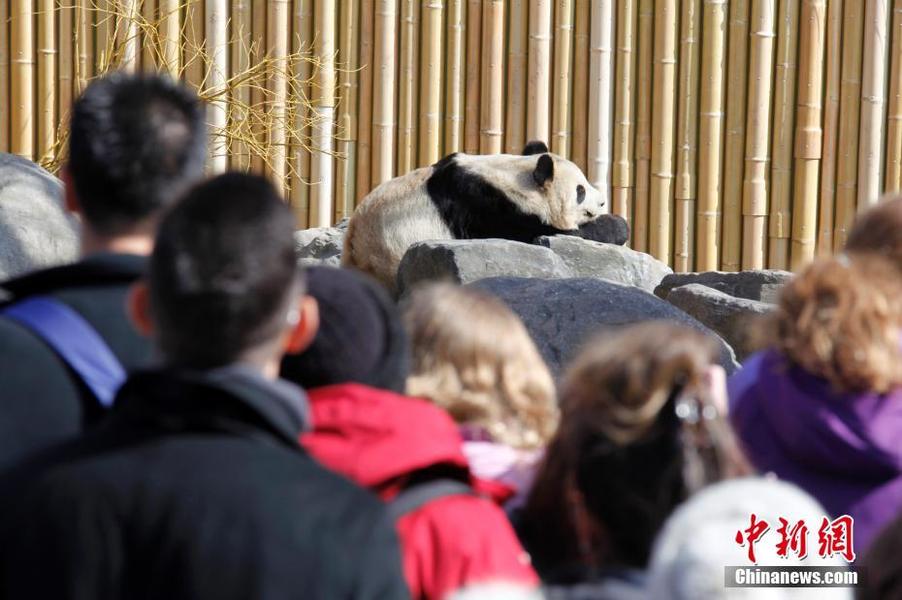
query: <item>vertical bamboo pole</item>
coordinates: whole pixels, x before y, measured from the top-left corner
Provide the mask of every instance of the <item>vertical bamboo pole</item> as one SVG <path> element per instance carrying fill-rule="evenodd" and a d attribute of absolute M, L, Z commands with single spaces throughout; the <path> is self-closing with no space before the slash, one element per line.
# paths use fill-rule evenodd
<path fill-rule="evenodd" d="M 612 177 L 612 212 L 621 216 L 631 222 L 632 163 L 633 149 L 634 92 L 633 82 L 636 70 L 636 54 L 637 0 L 624 0 L 617 5 L 617 23 L 616 78 L 614 86 L 615 100 L 614 135 Z"/>
<path fill-rule="evenodd" d="M 614 20 L 613 2 L 609 0 L 595 0 L 592 4 L 589 93 L 588 144 L 588 180 L 601 194 L 605 212 L 610 211 L 610 177 L 612 141 L 611 129 L 612 111 L 611 97 L 613 64 Z"/>
<path fill-rule="evenodd" d="M 266 31 L 267 35 L 267 45 L 276 65 L 275 71 L 270 77 L 267 85 L 268 91 L 272 94 L 269 106 L 271 121 L 268 125 L 267 132 L 268 162 L 267 172 L 279 192 L 284 195 L 286 188 L 287 146 L 288 142 L 286 133 L 287 105 L 287 96 L 288 90 L 286 74 L 288 67 L 290 0 L 270 0 L 268 6 Z M 208 38 L 212 24 L 208 6 L 207 32 Z"/>
<path fill-rule="evenodd" d="M 376 65 L 374 63 L 374 0 L 361 0 L 360 19 L 359 64 L 361 69 L 359 79 L 357 163 L 356 200 L 357 205 L 372 190 L 372 138 L 373 92 Z"/>
<path fill-rule="evenodd" d="M 394 141 L 395 69 L 394 54 L 395 50 L 396 28 L 397 0 L 377 0 L 375 18 L 374 71 L 375 76 L 373 90 L 374 101 L 373 120 L 373 141 L 372 184 L 377 185 L 391 179 L 393 175 Z"/>
<path fill-rule="evenodd" d="M 486 91 L 482 90 L 482 73 L 481 69 L 482 59 L 482 15 L 481 0 L 469 0 L 467 7 L 467 29 L 466 92 L 465 119 L 465 129 L 464 152 L 471 154 L 479 153 L 480 143 L 481 114 L 481 97 Z"/>
<path fill-rule="evenodd" d="M 745 158 L 745 132 L 747 97 L 747 76 L 751 67 L 747 62 L 749 42 L 749 0 L 730 0 L 729 5 L 728 64 L 723 171 L 723 209 L 721 239 L 721 269 L 728 271 L 737 271 L 741 268 L 743 220 L 743 186 Z"/>
<path fill-rule="evenodd" d="M 865 11 L 865 41 L 862 74 L 861 106 L 858 175 L 858 211 L 863 210 L 877 202 L 881 194 L 881 180 L 883 129 L 886 89 L 886 68 L 888 44 L 888 0 L 867 0 Z"/>
<path fill-rule="evenodd" d="M 423 40 L 421 45 L 422 59 L 421 65 L 420 112 L 419 167 L 433 164 L 441 158 L 442 124 L 443 26 L 443 0 L 427 0 L 422 7 Z"/>
<path fill-rule="evenodd" d="M 81 2 L 75 3 L 76 11 L 78 56 L 76 63 L 77 92 L 81 92 L 94 74 L 94 9 Z M 145 10 L 150 12 L 150 21 L 154 23 L 155 0 L 145 0 Z"/>
<path fill-rule="evenodd" d="M 94 74 L 100 74 L 106 72 L 110 67 L 110 62 L 111 58 L 109 54 L 112 29 L 111 22 L 114 18 L 110 12 L 115 0 L 93 0 L 90 4 L 95 13 L 95 53 L 94 51 L 95 59 Z"/>
<path fill-rule="evenodd" d="M 139 36 L 137 19 L 139 6 L 139 0 L 120 0 L 121 6 L 126 16 L 125 21 L 120 27 L 123 27 L 121 43 L 123 44 L 122 69 L 130 72 L 134 72 L 138 69 L 139 55 Z M 60 12 L 60 27 L 61 31 L 60 46 L 62 49 L 62 22 L 63 10 L 61 7 Z"/>
<path fill-rule="evenodd" d="M 206 53 L 209 57 L 206 78 L 206 87 L 211 90 L 224 91 L 228 73 L 228 43 L 227 34 L 228 8 L 226 0 L 206 0 L 205 5 L 206 20 L 205 33 Z M 227 104 L 225 95 L 221 95 L 215 100 L 207 104 L 207 117 L 211 135 L 208 165 L 212 172 L 217 173 L 226 171 L 228 159 L 225 133 L 227 118 Z M 166 58 L 167 64 L 174 64 L 170 62 L 174 57 L 171 55 Z M 280 188 L 283 182 L 278 181 Z"/>
<path fill-rule="evenodd" d="M 140 59 L 140 65 L 143 70 L 152 70 L 155 68 L 157 53 L 156 45 L 148 36 L 146 32 L 139 32 L 139 39 L 141 44 Z M 141 14 L 142 21 L 149 26 L 156 26 L 156 0 L 139 0 L 139 7 Z M 81 24 L 80 3 L 72 2 L 76 7 L 76 33 L 80 43 L 82 38 L 80 24 Z"/>
<path fill-rule="evenodd" d="M 838 141 L 835 226 L 833 239 L 835 251 L 841 251 L 845 244 L 847 233 L 855 217 L 857 197 L 857 179 L 861 78 L 864 7 L 864 1 L 849 0 L 844 3 L 842 61 L 840 95 L 840 115 Z"/>
<path fill-rule="evenodd" d="M 37 67 L 38 79 L 38 99 L 37 144 L 37 158 L 43 158 L 50 152 L 56 139 L 57 109 L 56 97 L 58 86 L 56 67 L 57 63 L 57 49 L 55 0 L 41 0 L 38 16 L 38 63 Z M 4 97 L 0 101 L 7 102 Z"/>
<path fill-rule="evenodd" d="M 316 227 L 327 227 L 332 225 L 333 213 L 333 130 L 335 107 L 335 93 L 336 83 L 335 60 L 336 0 L 317 0 L 314 4 L 314 29 L 317 33 L 315 40 L 314 52 L 321 62 L 316 74 L 313 102 L 316 120 L 313 130 L 313 151 L 311 155 L 311 178 L 313 182 L 310 192 L 310 224 Z"/>
<path fill-rule="evenodd" d="M 672 246 L 671 241 L 674 156 L 674 119 L 676 92 L 677 42 L 678 16 L 676 0 L 658 0 L 655 4 L 654 85 L 652 120 L 651 177 L 649 216 L 649 254 L 664 262 L 670 263 Z"/>
<path fill-rule="evenodd" d="M 700 112 L 699 116 L 698 199 L 697 249 L 695 269 L 702 271 L 718 270 L 720 244 L 721 174 L 724 118 L 726 29 L 727 19 L 725 0 L 704 0 L 703 12 L 704 34 L 702 48 Z"/>
<path fill-rule="evenodd" d="M 34 69 L 35 63 L 34 58 L 33 19 L 34 7 L 33 0 L 13 0 L 11 4 L 10 22 L 11 60 L 11 115 L 10 142 L 11 152 L 30 160 L 34 160 L 34 123 L 33 108 Z"/>
<path fill-rule="evenodd" d="M 798 0 L 780 0 L 779 6 L 776 71 L 775 76 L 772 138 L 771 192 L 769 214 L 769 240 L 768 267 L 776 269 L 789 269 L 789 260 L 791 229 L 793 181 L 792 177 L 793 133 L 794 110 L 795 106 L 798 35 Z"/>
<path fill-rule="evenodd" d="M 267 37 L 268 1 L 251 1 L 252 11 L 252 37 L 254 46 L 250 58 L 251 64 L 256 64 L 272 51 Z M 271 117 L 267 116 L 265 120 L 252 123 L 252 131 L 257 147 L 261 149 L 266 146 L 268 132 L 272 125 Z M 265 165 L 267 157 L 260 151 L 256 151 L 251 158 L 252 170 L 258 173 L 264 173 L 268 170 Z M 264 105 L 267 101 L 264 91 L 255 86 L 251 91 L 251 104 L 258 107 Z"/>
<path fill-rule="evenodd" d="M 824 48 L 826 32 L 826 0 L 802 0 L 799 39 L 800 50 L 795 150 L 796 162 L 795 191 L 793 208 L 791 261 L 792 269 L 799 269 L 814 258 L 817 225 L 819 172 L 822 149 L 822 131 L 821 127 L 824 56 Z"/>
<path fill-rule="evenodd" d="M 632 228 L 632 248 L 645 252 L 648 248 L 651 141 L 651 101 L 653 93 L 652 68 L 653 46 L 652 35 L 654 24 L 654 0 L 639 0 L 638 19 L 638 47 L 636 89 L 636 166 L 635 193 Z"/>
<path fill-rule="evenodd" d="M 571 87 L 571 70 L 573 34 L 573 0 L 557 0 L 555 14 L 554 78 L 551 143 L 551 151 L 568 159 L 570 155 L 571 108 L 572 104 Z"/>
<path fill-rule="evenodd" d="M 676 176 L 674 191 L 675 204 L 674 269 L 680 272 L 693 271 L 695 262 L 695 251 L 696 175 L 697 153 L 699 65 L 701 13 L 699 0 L 682 0 L 682 4 L 679 73 L 679 95 L 677 133 Z"/>
<path fill-rule="evenodd" d="M 590 38 L 589 30 L 590 10 L 590 0 L 575 0 L 573 59 L 573 80 L 572 93 L 573 99 L 572 122 L 571 159 L 585 173 L 588 168 L 587 162 L 588 120 L 589 111 L 588 102 L 589 54 Z"/>
<path fill-rule="evenodd" d="M 463 116 L 465 92 L 464 82 L 465 72 L 465 7 L 464 0 L 448 0 L 446 65 L 445 108 L 444 154 L 460 151 L 463 147 Z"/>
<path fill-rule="evenodd" d="M 312 117 L 304 102 L 294 104 L 292 116 L 298 135 L 288 149 L 292 167 L 290 178 L 289 202 L 295 215 L 298 228 L 308 227 L 312 210 L 310 205 L 311 181 L 311 161 L 312 131 L 309 124 Z M 304 54 L 305 58 L 298 60 L 293 68 L 299 81 L 291 92 L 307 102 L 313 97 L 312 82 L 314 76 L 312 62 L 306 57 L 313 52 L 314 30 L 313 0 L 294 0 L 293 9 L 293 33 L 291 43 L 292 52 L 296 54 Z"/>
<path fill-rule="evenodd" d="M 504 56 L 504 0 L 487 0 L 484 4 L 482 48 L 483 52 L 482 109 L 480 145 L 480 152 L 486 154 L 501 153 L 503 138 L 504 96 L 503 60 Z"/>
<path fill-rule="evenodd" d="M 406 174 L 416 166 L 417 156 L 416 152 L 417 140 L 417 91 L 418 67 L 417 60 L 419 52 L 418 27 L 419 2 L 415 0 L 400 0 L 400 15 L 401 25 L 398 85 L 398 130 L 397 171 L 399 175 Z"/>
<path fill-rule="evenodd" d="M 552 6 L 551 0 L 530 0 L 529 18 L 527 114 L 526 137 L 531 140 L 535 139 L 549 142 L 549 111 L 551 92 L 551 40 Z M 503 40 L 503 27 L 501 31 Z"/>
<path fill-rule="evenodd" d="M 162 41 L 163 65 L 174 77 L 180 73 L 180 0 L 159 0 L 160 18 L 160 30 Z"/>
<path fill-rule="evenodd" d="M 819 254 L 828 255 L 832 252 L 836 188 L 836 163 L 840 96 L 842 24 L 843 0 L 829 0 L 827 4 L 826 69 L 824 124 L 824 139 L 821 166 L 817 250 Z"/>
<path fill-rule="evenodd" d="M 74 7 L 70 4 L 58 7 L 59 17 L 59 41 L 58 86 L 57 96 L 58 100 L 58 107 L 57 112 L 60 123 L 63 123 L 69 114 L 72 102 L 74 86 L 73 74 L 74 60 L 76 53 L 74 46 Z M 5 5 L 0 8 L 0 34 L 0 65 L 4 62 L 3 56 L 4 48 L 3 32 L 6 22 L 4 18 Z M 2 140 L 3 123 L 2 123 L 3 107 L 0 105 L 0 149 L 6 148 Z M 0 98 L 9 98 L 3 90 L 3 81 L 0 81 Z M 3 66 L 0 67 L 0 79 L 3 79 Z"/>
<path fill-rule="evenodd" d="M 340 8 L 339 45 L 338 56 L 345 63 L 338 74 L 340 95 L 338 109 L 339 139 L 337 143 L 339 153 L 345 158 L 336 162 L 335 215 L 336 223 L 353 212 L 353 199 L 355 195 L 355 176 L 356 154 L 358 82 L 358 66 L 356 50 L 359 44 L 359 14 L 360 4 L 359 0 L 351 0 L 343 3 Z"/>
<path fill-rule="evenodd" d="M 230 64 L 232 73 L 246 72 L 250 65 L 250 57 L 252 38 L 252 19 L 249 0 L 233 0 L 230 27 L 230 47 L 231 51 Z M 233 123 L 232 127 L 243 133 L 247 132 L 247 107 L 250 102 L 251 94 L 247 86 L 238 86 L 231 94 L 229 109 L 229 120 Z M 242 135 L 230 138 L 229 154 L 230 168 L 241 171 L 250 169 L 250 150 Z M 197 30 L 203 27 L 204 15 L 201 5 L 195 4 L 191 6 L 192 16 L 200 15 L 199 25 L 192 17 L 189 21 L 194 30 L 190 35 L 193 43 L 201 43 L 203 32 Z M 194 56 L 195 63 L 202 68 L 202 64 L 198 56 Z M 189 80 L 193 77 L 189 69 Z"/>
<path fill-rule="evenodd" d="M 0 152 L 10 152 L 10 104 L 9 73 L 10 56 L 9 51 L 9 4 L 5 2 L 0 2 Z"/>
<path fill-rule="evenodd" d="M 902 189 L 902 0 L 894 0 L 892 20 L 892 48 L 891 55 L 889 101 L 887 118 L 885 179 L 884 188 L 885 192 L 894 192 Z"/>
<path fill-rule="evenodd" d="M 528 53 L 529 11 L 527 0 L 510 0 L 508 47 L 507 113 L 506 120 L 505 152 L 511 154 L 520 154 L 526 142 L 526 113 Z"/>
<path fill-rule="evenodd" d="M 204 73 L 204 64 L 203 55 L 205 39 L 205 12 L 204 3 L 199 0 L 188 0 L 184 7 L 184 17 L 183 54 L 182 59 L 185 79 L 194 89 L 199 89 L 203 83 Z M 240 43 L 239 30 L 250 25 L 248 0 L 232 0 L 230 17 L 231 41 Z M 231 57 L 233 61 L 237 58 L 236 54 L 242 51 L 232 45 L 231 50 Z"/>
<path fill-rule="evenodd" d="M 765 264 L 767 249 L 767 225 L 768 149 L 771 101 L 771 84 L 774 48 L 776 0 L 753 0 L 750 27 L 750 52 L 748 86 L 748 101 L 745 174 L 743 193 L 743 236 L 742 269 L 763 269 Z"/>

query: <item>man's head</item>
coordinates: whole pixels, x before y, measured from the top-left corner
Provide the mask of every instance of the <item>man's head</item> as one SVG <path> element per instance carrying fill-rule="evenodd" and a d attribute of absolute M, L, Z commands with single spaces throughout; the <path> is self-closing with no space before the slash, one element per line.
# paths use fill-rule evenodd
<path fill-rule="evenodd" d="M 74 104 L 71 115 L 68 163 L 64 173 L 67 185 L 67 203 L 69 208 L 80 213 L 93 234 L 107 238 L 139 232 L 150 233 L 161 211 L 204 176 L 207 134 L 202 104 L 193 92 L 165 75 L 137 75 L 115 73 L 92 82 Z"/>
<path fill-rule="evenodd" d="M 146 283 L 137 285 L 131 297 L 131 313 L 139 329 L 155 338 L 167 361 L 173 365 L 206 370 L 240 361 L 271 368 L 275 375 L 282 351 L 299 351 L 308 345 L 315 334 L 317 323 L 316 302 L 304 295 L 304 282 L 296 264 L 293 237 L 293 217 L 270 183 L 261 177 L 238 174 L 224 174 L 194 188 L 165 216 L 160 225 Z"/>

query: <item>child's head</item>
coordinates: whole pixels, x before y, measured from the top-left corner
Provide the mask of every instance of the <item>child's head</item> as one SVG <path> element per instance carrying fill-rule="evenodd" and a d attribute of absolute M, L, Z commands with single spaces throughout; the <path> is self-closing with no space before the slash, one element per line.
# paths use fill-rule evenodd
<path fill-rule="evenodd" d="M 902 372 L 899 368 L 902 318 L 902 284 L 892 264 L 880 255 L 850 254 L 816 261 L 783 287 L 777 309 L 772 318 L 772 335 L 775 347 L 791 361 L 806 371 L 828 380 L 838 391 L 869 391 L 881 393 L 902 385 Z"/>
<path fill-rule="evenodd" d="M 873 253 L 882 254 L 894 264 L 897 269 L 902 269 L 902 196 L 893 196 L 885 199 L 862 214 L 855 222 L 849 234 L 846 244 L 846 250 L 850 253 Z"/>
<path fill-rule="evenodd" d="M 408 382 L 408 394 L 427 398 L 448 411 L 458 423 L 478 426 L 486 430 L 495 441 L 519 448 L 535 448 L 545 444 L 556 428 L 558 415 L 552 377 L 524 326 L 517 316 L 499 300 L 479 290 L 447 284 L 437 284 L 419 288 L 410 299 L 403 316 L 412 341 L 413 367 Z"/>
<path fill-rule="evenodd" d="M 724 417 L 712 376 L 718 349 L 711 339 L 691 329 L 664 322 L 650 322 L 623 328 L 589 344 L 568 370 L 561 391 L 561 423 L 548 451 L 527 505 L 528 521 L 537 525 L 532 545 L 541 569 L 562 559 L 644 568 L 655 534 L 673 509 L 690 494 L 715 481 L 745 473 L 748 467 Z"/>

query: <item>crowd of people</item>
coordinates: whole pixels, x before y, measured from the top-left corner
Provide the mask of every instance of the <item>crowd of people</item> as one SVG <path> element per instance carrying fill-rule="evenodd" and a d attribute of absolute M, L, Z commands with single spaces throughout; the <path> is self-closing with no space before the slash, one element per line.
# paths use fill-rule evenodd
<path fill-rule="evenodd" d="M 902 199 L 883 202 L 858 220 L 843 254 L 814 261 L 783 288 L 776 310 L 756 325 L 762 348 L 728 379 L 711 338 L 675 323 L 649 322 L 606 331 L 585 345 L 557 384 L 524 326 L 502 301 L 476 289 L 445 284 L 424 285 L 396 304 L 379 284 L 350 269 L 296 266 L 292 213 L 266 178 L 236 172 L 206 177 L 205 107 L 192 92 L 165 76 L 114 74 L 92 82 L 73 105 L 67 164 L 62 171 L 66 208 L 81 218 L 82 260 L 29 274 L 0 285 L 6 296 L 0 310 L 0 594 L 4 598 L 429 599 L 696 599 L 732 597 L 723 569 L 741 562 L 795 566 L 867 567 L 858 593 L 873 599 L 902 595 L 902 359 Z M 775 546 L 754 536 L 756 520 L 776 526 L 790 517 L 817 533 L 820 523 L 848 518 L 847 540 L 818 553 L 818 539 Z M 853 597 L 854 589 L 743 589 L 744 597 Z"/>

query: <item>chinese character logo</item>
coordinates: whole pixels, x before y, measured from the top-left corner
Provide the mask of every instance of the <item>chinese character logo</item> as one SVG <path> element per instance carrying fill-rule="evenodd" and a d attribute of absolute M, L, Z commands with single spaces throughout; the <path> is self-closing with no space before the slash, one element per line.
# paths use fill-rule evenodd
<path fill-rule="evenodd" d="M 843 515 L 831 521 L 824 517 L 818 531 L 818 557 L 825 558 L 839 556 L 849 563 L 853 563 L 856 557 L 854 550 L 854 521 L 851 516 Z M 779 539 L 776 544 L 776 555 L 787 559 L 791 554 L 801 560 L 808 556 L 808 545 L 809 529 L 804 520 L 791 521 L 780 516 L 779 520 L 780 526 L 776 529 Z M 755 544 L 761 540 L 770 529 L 770 524 L 752 512 L 749 527 L 738 531 L 735 536 L 736 544 L 746 548 L 749 561 L 756 564 Z"/>
<path fill-rule="evenodd" d="M 856 557 L 853 547 L 853 518 L 847 515 L 843 515 L 832 521 L 825 517 L 818 531 L 818 554 L 823 557 L 831 557 L 838 554 L 847 562 L 852 563 Z"/>
<path fill-rule="evenodd" d="M 738 531 L 735 538 L 737 543 L 741 546 L 748 544 L 748 557 L 750 562 L 757 563 L 754 550 L 754 544 L 769 530 L 769 524 L 763 520 L 758 520 L 756 515 L 752 512 L 750 521 L 750 525 L 747 529 Z"/>

